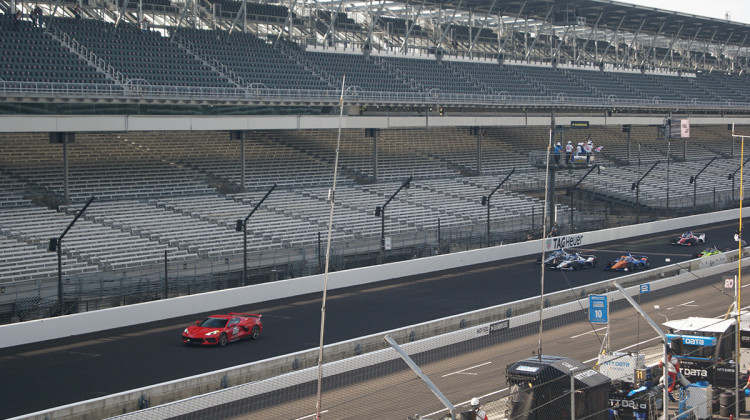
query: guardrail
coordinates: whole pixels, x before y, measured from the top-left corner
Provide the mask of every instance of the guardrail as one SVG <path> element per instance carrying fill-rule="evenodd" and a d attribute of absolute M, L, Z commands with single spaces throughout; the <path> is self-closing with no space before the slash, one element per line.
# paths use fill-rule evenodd
<path fill-rule="evenodd" d="M 357 90 L 345 93 L 344 102 L 350 105 L 373 104 L 463 106 L 500 108 L 548 107 L 609 109 L 613 108 L 667 110 L 685 110 L 744 111 L 750 110 L 750 103 L 746 102 L 681 100 L 661 101 L 655 104 L 642 100 L 610 97 L 606 98 L 558 96 L 532 96 L 500 94 L 467 94 L 436 92 L 385 92 Z M 151 85 L 132 93 L 126 89 L 114 90 L 105 99 L 125 99 L 203 101 L 222 103 L 229 101 L 239 101 L 245 103 L 265 103 L 308 104 L 312 102 L 321 105 L 338 105 L 341 93 L 334 89 L 324 90 L 255 88 L 231 88 L 188 86 Z M 77 90 L 68 86 L 77 84 L 2 81 L 0 85 L 0 97 L 83 99 L 92 99 L 84 94 L 76 94 Z M 104 91 L 106 84 L 96 90 Z M 117 78 L 121 76 L 109 74 Z"/>

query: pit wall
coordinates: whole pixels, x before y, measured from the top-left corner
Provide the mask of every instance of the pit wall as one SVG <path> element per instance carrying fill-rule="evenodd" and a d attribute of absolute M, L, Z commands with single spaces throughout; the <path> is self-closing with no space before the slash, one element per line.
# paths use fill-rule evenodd
<path fill-rule="evenodd" d="M 143 303 L 63 316 L 4 325 L 0 326 L 0 348 L 8 347 L 73 336 L 201 313 L 312 293 L 323 293 L 324 275 L 315 275 L 280 281 Z M 593 244 L 738 219 L 739 209 L 725 211 L 583 233 L 498 246 L 387 264 L 328 273 L 328 289 L 331 290 L 361 285 L 386 280 L 458 268 L 540 253 L 543 247 L 548 251 L 562 247 L 585 247 Z"/>

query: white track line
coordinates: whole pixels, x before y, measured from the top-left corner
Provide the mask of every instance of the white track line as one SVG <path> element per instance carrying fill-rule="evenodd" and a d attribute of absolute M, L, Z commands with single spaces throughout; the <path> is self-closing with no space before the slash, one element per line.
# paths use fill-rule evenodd
<path fill-rule="evenodd" d="M 569 338 L 577 338 L 585 335 L 592 334 L 599 331 L 604 330 L 608 327 L 603 327 L 601 328 L 595 329 L 584 333 L 572 336 Z"/>
<path fill-rule="evenodd" d="M 457 374 L 460 374 L 465 372 L 465 371 L 474 369 L 483 366 L 490 364 L 492 362 L 486 362 L 481 364 L 470 367 L 441 376 L 443 378 Z M 467 373 L 465 374 L 472 375 L 477 375 L 477 373 Z"/>

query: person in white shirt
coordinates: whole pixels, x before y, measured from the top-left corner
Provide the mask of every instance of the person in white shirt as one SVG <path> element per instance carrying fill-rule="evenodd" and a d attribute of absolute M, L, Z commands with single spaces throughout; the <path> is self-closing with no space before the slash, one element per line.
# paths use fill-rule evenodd
<path fill-rule="evenodd" d="M 588 165 L 590 162 L 591 156 L 594 149 L 594 145 L 592 140 L 590 138 L 584 147 L 584 148 L 586 155 L 586 161 Z"/>
<path fill-rule="evenodd" d="M 566 155 L 565 158 L 565 162 L 569 164 L 572 164 L 573 160 L 573 156 L 574 148 L 571 141 L 568 141 L 565 147 L 565 151 Z"/>
<path fill-rule="evenodd" d="M 475 420 L 488 420 L 488 416 L 484 410 L 480 408 L 480 403 L 478 397 L 473 397 L 470 403 L 472 408 L 471 411 L 475 416 Z"/>

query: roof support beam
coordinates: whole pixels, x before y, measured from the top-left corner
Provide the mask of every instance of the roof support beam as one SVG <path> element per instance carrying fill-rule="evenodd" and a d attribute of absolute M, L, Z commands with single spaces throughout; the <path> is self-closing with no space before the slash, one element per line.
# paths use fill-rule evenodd
<path fill-rule="evenodd" d="M 668 48 L 658 66 L 659 67 L 661 67 L 666 60 L 672 50 L 674 45 L 676 41 L 679 37 L 684 27 L 684 23 L 683 25 L 681 25 L 677 33 L 672 38 Z"/>
<path fill-rule="evenodd" d="M 731 32 L 727 38 L 726 42 L 721 43 L 721 45 L 717 53 L 717 61 L 718 59 L 720 64 L 721 62 L 721 56 L 732 37 L 734 33 L 735 32 Z"/>
<path fill-rule="evenodd" d="M 731 68 L 734 70 L 734 63 L 737 61 L 740 50 L 744 47 L 746 41 L 749 34 L 745 34 L 745 35 L 742 42 L 741 42 L 732 58 Z"/>
<path fill-rule="evenodd" d="M 645 24 L 647 19 L 643 19 L 639 27 L 634 34 L 634 35 L 628 47 L 626 54 L 627 59 L 629 62 L 636 63 L 637 61 L 637 50 L 634 50 L 633 46 L 636 44 L 641 30 Z M 632 61 L 630 58 L 630 55 L 631 51 L 636 51 L 636 58 L 635 56 Z"/>
<path fill-rule="evenodd" d="M 527 50 L 525 55 L 525 59 L 528 59 L 531 52 L 534 48 L 537 42 L 540 37 L 541 31 L 544 26 L 547 22 L 552 11 L 555 5 L 549 7 L 549 9 L 543 21 L 537 27 L 536 35 L 532 44 Z M 551 38 L 550 41 L 551 43 Z"/>
<path fill-rule="evenodd" d="M 288 28 L 288 35 L 290 40 L 292 39 L 294 22 L 293 19 L 293 10 L 296 5 L 297 0 L 293 0 L 290 5 L 288 9 L 288 14 L 284 25 Z M 284 30 L 283 26 L 279 31 L 278 35 L 274 43 L 275 44 L 280 41 Z"/>
<path fill-rule="evenodd" d="M 701 64 L 705 65 L 705 59 L 708 52 L 708 50 L 714 39 L 718 31 L 719 30 L 715 30 L 710 39 L 707 43 L 706 41 L 705 47 L 703 51 L 703 55 L 701 59 L 698 63 L 696 63 L 695 69 L 697 69 Z"/>
<path fill-rule="evenodd" d="M 514 20 L 513 27 L 512 25 L 510 32 L 510 36 L 506 35 L 501 45 L 500 46 L 499 53 L 503 53 L 505 49 L 505 46 L 508 40 L 513 38 L 513 32 L 516 24 L 524 9 L 526 5 L 526 4 L 525 0 L 521 5 L 519 11 Z"/>
<path fill-rule="evenodd" d="M 607 46 L 605 50 L 601 56 L 602 58 L 602 62 L 603 62 L 607 54 L 610 47 L 613 43 L 615 40 L 620 28 L 623 23 L 625 19 L 625 18 L 624 14 L 620 22 L 614 31 Z"/>
<path fill-rule="evenodd" d="M 565 30 L 562 36 L 561 35 L 561 40 L 558 44 L 553 53 L 551 58 L 554 60 L 556 59 L 556 62 L 560 63 L 560 58 L 559 56 L 562 45 L 563 45 L 571 26 L 567 25 Z"/>
<path fill-rule="evenodd" d="M 413 29 L 416 24 L 417 20 L 420 15 L 423 8 L 426 2 L 427 1 L 423 1 L 420 5 L 415 14 L 411 24 L 408 26 L 404 40 L 402 44 L 402 51 L 407 54 L 408 43 L 408 39 Z M 408 24 L 408 18 L 407 21 Z"/>
<path fill-rule="evenodd" d="M 690 55 L 690 49 L 693 44 L 697 38 L 702 28 L 700 27 L 699 26 L 694 36 L 685 49 L 681 54 L 682 56 L 680 62 L 677 67 L 682 68 L 683 63 L 685 59 L 685 57 Z"/>
<path fill-rule="evenodd" d="M 662 21 L 662 23 L 659 29 L 656 34 L 654 34 L 653 38 L 652 36 L 651 45 L 644 56 L 644 57 L 641 63 L 641 66 L 645 65 L 651 55 L 652 51 L 654 52 L 654 57 L 656 56 L 655 52 L 655 48 L 656 40 L 660 35 L 666 23 L 666 21 Z M 657 58 L 654 58 L 654 62 L 655 60 Z"/>
<path fill-rule="evenodd" d="M 370 17 L 371 19 L 366 38 L 371 49 L 372 47 L 372 33 L 378 17 L 381 15 L 383 9 L 385 4 L 385 0 L 380 0 L 380 6 L 375 14 L 370 13 Z M 368 12 L 373 9 L 368 8 Z"/>
<path fill-rule="evenodd" d="M 469 54 L 470 58 L 473 58 L 473 50 L 474 46 L 477 42 L 493 10 L 497 0 L 493 0 L 491 5 L 485 16 L 479 29 L 474 37 L 470 42 L 469 50 Z"/>
<path fill-rule="evenodd" d="M 463 4 L 463 0 L 459 0 L 459 5 L 455 8 L 452 16 L 450 20 L 446 25 L 437 43 L 436 48 L 440 48 L 451 26 L 455 19 L 457 12 Z"/>
<path fill-rule="evenodd" d="M 322 22 L 326 27 L 326 30 L 323 39 L 324 44 L 327 39 L 333 39 L 334 33 L 335 24 L 338 18 L 338 13 L 342 11 L 344 2 L 344 0 L 340 0 L 337 12 L 331 13 L 330 23 Z M 317 0 L 312 0 L 316 7 L 320 10 L 327 10 L 319 4 Z M 311 32 L 315 33 L 316 31 L 314 23 L 311 28 Z M 315 15 L 311 10 L 310 15 Z M 316 23 L 318 21 L 317 16 L 315 18 Z"/>
<path fill-rule="evenodd" d="M 227 34 L 227 40 L 228 40 L 237 24 L 238 21 L 240 17 L 241 16 L 245 15 L 247 6 L 246 7 L 247 1 L 248 0 L 243 0 L 242 5 L 238 10 L 234 20 L 233 21 L 231 25 Z M 182 15 L 179 20 L 182 21 Z"/>
<path fill-rule="evenodd" d="M 586 41 L 579 51 L 578 59 L 576 60 L 576 64 L 580 64 L 581 59 L 585 53 L 588 45 L 592 37 L 596 31 L 601 20 L 604 15 L 603 11 L 597 19 L 596 23 L 595 24 L 590 31 Z"/>

